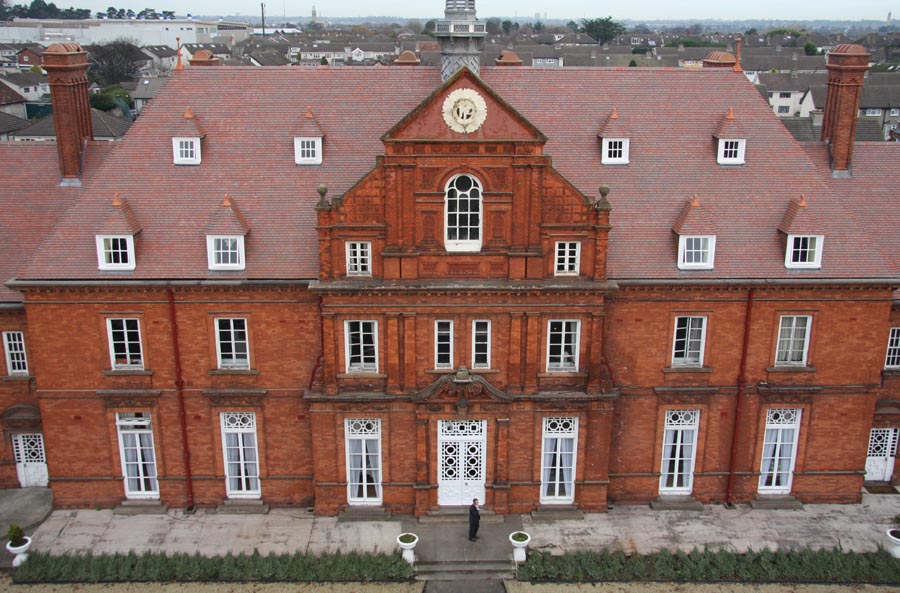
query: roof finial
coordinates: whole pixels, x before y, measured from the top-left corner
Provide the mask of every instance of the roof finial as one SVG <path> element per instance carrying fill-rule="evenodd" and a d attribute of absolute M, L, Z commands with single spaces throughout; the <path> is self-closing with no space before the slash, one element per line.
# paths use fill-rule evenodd
<path fill-rule="evenodd" d="M 304 116 L 308 119 L 313 119 L 313 114 L 311 108 L 311 106 L 308 106 L 307 109 L 306 116 Z"/>
<path fill-rule="evenodd" d="M 697 207 L 700 205 L 699 200 L 698 194 L 694 194 L 692 197 L 691 202 L 691 206 L 693 207 Z"/>
<path fill-rule="evenodd" d="M 733 72 L 743 72 L 743 69 L 741 65 L 741 46 L 742 40 L 739 36 L 736 40 L 736 61 L 733 67 Z"/>
<path fill-rule="evenodd" d="M 797 204 L 801 207 L 807 207 L 807 205 L 808 205 L 806 200 L 805 195 L 801 194 L 799 204 Z"/>
<path fill-rule="evenodd" d="M 232 205 L 232 200 L 229 194 L 225 192 L 222 204 L 223 207 L 231 207 Z"/>
<path fill-rule="evenodd" d="M 123 204 L 122 203 L 120 199 L 119 193 L 114 193 L 114 198 L 112 204 L 115 207 L 119 207 Z"/>
<path fill-rule="evenodd" d="M 183 117 L 186 119 L 193 119 L 194 115 L 191 110 L 190 106 L 187 106 Z"/>
<path fill-rule="evenodd" d="M 181 49 L 180 37 L 176 37 L 177 53 L 177 62 L 174 70 L 178 72 L 183 71 L 184 67 L 182 62 Z"/>
<path fill-rule="evenodd" d="M 614 120 L 619 118 L 618 114 L 617 113 L 617 109 L 615 105 L 609 118 Z"/>
<path fill-rule="evenodd" d="M 728 109 L 725 119 L 730 120 L 735 120 L 736 118 L 734 113 L 732 107 L 729 106 Z"/>

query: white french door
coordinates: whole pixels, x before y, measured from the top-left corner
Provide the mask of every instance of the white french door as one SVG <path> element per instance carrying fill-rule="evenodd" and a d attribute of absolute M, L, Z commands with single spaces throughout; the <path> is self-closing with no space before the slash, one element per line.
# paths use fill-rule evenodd
<path fill-rule="evenodd" d="M 578 417 L 545 417 L 543 423 L 541 489 L 541 495 L 540 499 L 542 503 L 551 503 L 566 504 L 574 501 L 574 485 L 576 462 Z"/>
<path fill-rule="evenodd" d="M 347 418 L 345 422 L 345 439 L 347 459 L 347 466 L 348 502 L 352 505 L 379 505 L 382 501 L 381 468 L 381 423 L 379 418 Z"/>
<path fill-rule="evenodd" d="M 48 472 L 43 437 L 41 433 L 32 433 L 28 434 L 15 434 L 12 438 L 17 475 L 21 487 L 46 487 L 48 483 Z"/>
<path fill-rule="evenodd" d="M 259 478 L 259 470 L 255 416 L 253 412 L 221 413 L 222 436 L 225 472 L 226 476 L 226 493 L 229 498 L 259 498 L 261 494 Z"/>
<path fill-rule="evenodd" d="M 126 499 L 154 499 L 159 498 L 159 492 L 154 444 L 150 418 L 142 413 L 116 413 L 116 420 Z"/>
<path fill-rule="evenodd" d="M 796 458 L 796 453 L 801 413 L 801 409 L 786 409 L 776 408 L 767 410 L 767 416 L 758 488 L 759 493 L 780 494 L 786 494 L 791 492 L 793 474 Z"/>
<path fill-rule="evenodd" d="M 667 410 L 666 416 L 661 465 L 659 490 L 660 494 L 670 494 L 683 495 L 692 493 L 700 410 Z"/>
<path fill-rule="evenodd" d="M 483 503 L 485 492 L 485 464 L 486 420 L 439 420 L 438 425 L 438 504 L 444 506 L 453 506 L 468 505 L 476 498 Z"/>
<path fill-rule="evenodd" d="M 900 428 L 874 428 L 871 430 L 865 469 L 866 470 L 865 481 L 889 482 L 892 478 L 900 433 Z"/>

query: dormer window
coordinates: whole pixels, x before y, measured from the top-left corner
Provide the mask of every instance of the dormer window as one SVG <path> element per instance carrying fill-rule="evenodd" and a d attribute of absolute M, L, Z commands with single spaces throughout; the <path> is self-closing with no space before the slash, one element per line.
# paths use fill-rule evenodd
<path fill-rule="evenodd" d="M 96 235 L 96 242 L 98 262 L 98 268 L 101 270 L 135 270 L 135 260 L 133 236 L 129 235 Z"/>
<path fill-rule="evenodd" d="M 297 137 L 294 139 L 295 149 L 295 163 L 299 165 L 313 165 L 322 163 L 322 137 Z"/>
<path fill-rule="evenodd" d="M 201 163 L 201 158 L 200 137 L 177 137 L 172 139 L 173 145 L 173 149 L 174 163 L 182 165 L 197 165 Z"/>
<path fill-rule="evenodd" d="M 745 163 L 745 148 L 746 140 L 742 139 L 719 139 L 718 144 L 718 153 L 717 160 L 718 164 L 727 165 L 741 165 Z"/>
<path fill-rule="evenodd" d="M 232 236 L 207 236 L 208 262 L 209 270 L 241 270 L 245 269 L 244 237 L 240 235 Z"/>
<path fill-rule="evenodd" d="M 785 260 L 785 267 L 790 268 L 820 268 L 824 236 L 820 235 L 798 235 L 788 234 L 787 245 Z"/>
<path fill-rule="evenodd" d="M 716 239 L 716 235 L 699 235 L 693 236 L 688 235 L 679 237 L 678 264 L 678 268 L 683 270 L 694 269 L 713 269 L 714 265 L 715 245 Z"/>
<path fill-rule="evenodd" d="M 629 163 L 629 148 L 630 140 L 627 138 L 603 138 L 602 143 L 602 156 L 601 163 L 607 165 L 623 165 Z"/>

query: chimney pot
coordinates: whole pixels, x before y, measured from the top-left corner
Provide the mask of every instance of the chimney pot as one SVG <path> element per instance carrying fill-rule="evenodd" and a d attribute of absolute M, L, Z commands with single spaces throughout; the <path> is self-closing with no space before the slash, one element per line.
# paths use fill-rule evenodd
<path fill-rule="evenodd" d="M 64 185 L 80 185 L 80 181 L 85 143 L 93 137 L 87 74 L 89 65 L 86 52 L 76 43 L 56 43 L 47 48 L 43 55 L 43 67 L 47 72 L 50 87 L 60 169 Z"/>
<path fill-rule="evenodd" d="M 828 142 L 833 176 L 849 175 L 855 138 L 860 99 L 864 82 L 864 75 L 868 71 L 870 54 L 864 47 L 856 44 L 842 44 L 835 47 L 828 55 L 826 65 L 828 72 L 827 92 L 821 139 Z"/>

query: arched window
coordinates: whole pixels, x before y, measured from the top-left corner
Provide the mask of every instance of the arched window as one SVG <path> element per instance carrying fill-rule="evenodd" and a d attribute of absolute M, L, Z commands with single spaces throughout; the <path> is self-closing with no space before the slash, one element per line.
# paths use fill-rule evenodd
<path fill-rule="evenodd" d="M 449 181 L 446 188 L 445 223 L 445 248 L 449 251 L 479 251 L 481 247 L 482 205 L 482 187 L 480 182 L 470 175 L 462 174 L 454 177 Z"/>

